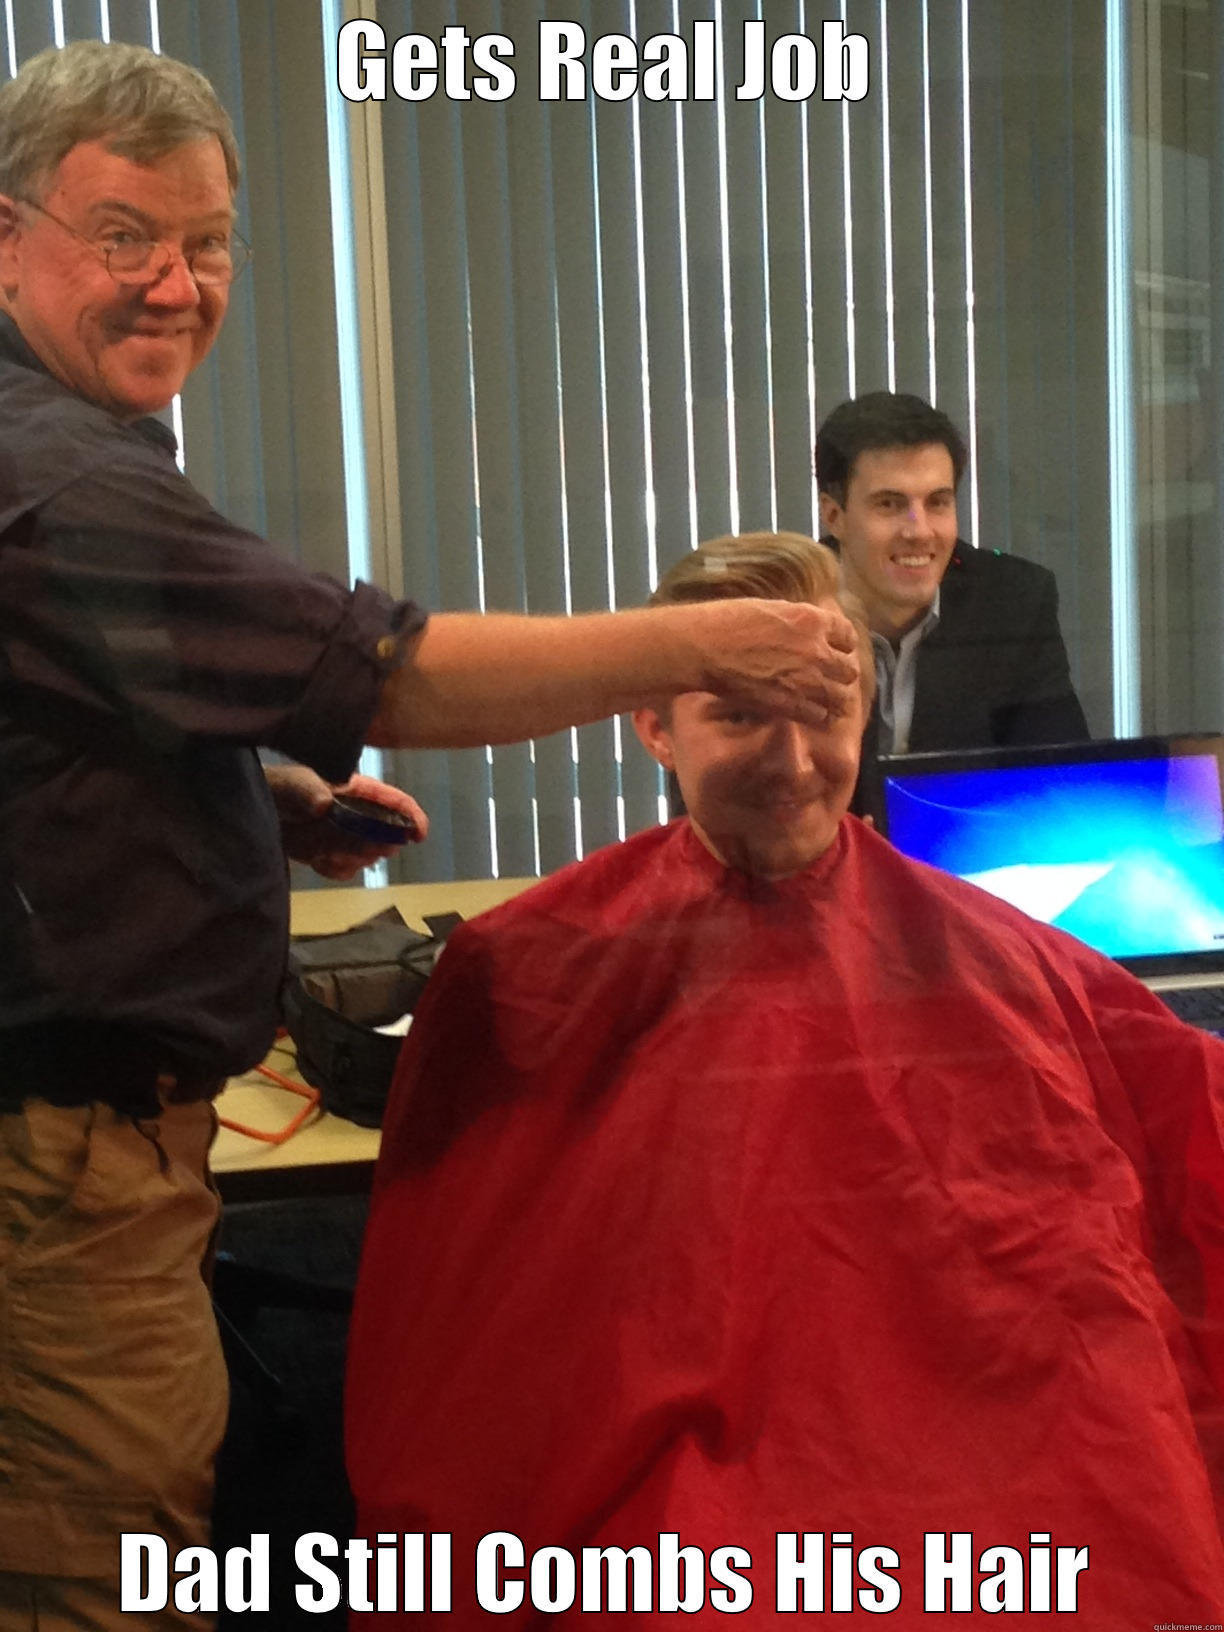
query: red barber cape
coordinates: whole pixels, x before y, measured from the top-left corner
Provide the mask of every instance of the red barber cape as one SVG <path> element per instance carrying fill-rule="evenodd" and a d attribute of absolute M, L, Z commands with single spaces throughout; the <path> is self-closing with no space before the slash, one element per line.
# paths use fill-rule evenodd
<path fill-rule="evenodd" d="M 568 1583 L 565 1555 L 573 1558 L 580 1612 L 583 1547 L 639 1547 L 655 1613 L 680 1593 L 702 1624 L 772 1620 L 807 1563 L 807 1609 L 895 1629 L 942 1625 L 925 1603 L 931 1579 L 952 1625 L 997 1624 L 993 1608 L 1039 1609 L 1060 1548 L 1089 1551 L 1072 1578 L 1077 1632 L 1123 1632 L 1165 1622 L 1224 1620 L 1224 1568 L 1215 1503 L 1224 1467 L 1224 1046 L 1183 1024 L 1117 967 L 979 891 L 907 860 L 851 818 L 807 873 L 771 884 L 724 869 L 682 821 L 598 853 L 455 933 L 409 1036 L 387 1119 L 352 1331 L 347 1432 L 362 1535 L 445 1532 L 452 1546 L 450 1627 L 489 1628 L 488 1594 L 524 1593 L 508 1625 L 550 1624 Z M 476 1544 L 495 1531 L 522 1545 L 489 1557 L 477 1593 Z M 408 1618 L 357 1615 L 354 1626 Z"/>

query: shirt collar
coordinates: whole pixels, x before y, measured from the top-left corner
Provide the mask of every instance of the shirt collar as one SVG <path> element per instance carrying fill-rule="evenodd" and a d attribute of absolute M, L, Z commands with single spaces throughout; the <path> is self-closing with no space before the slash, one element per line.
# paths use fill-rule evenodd
<path fill-rule="evenodd" d="M 941 585 L 937 585 L 933 600 L 922 620 L 908 631 L 898 643 L 896 652 L 887 637 L 874 631 L 871 632 L 872 646 L 878 653 L 887 650 L 890 657 L 909 651 L 922 641 L 937 625 L 940 617 L 941 595 Z"/>

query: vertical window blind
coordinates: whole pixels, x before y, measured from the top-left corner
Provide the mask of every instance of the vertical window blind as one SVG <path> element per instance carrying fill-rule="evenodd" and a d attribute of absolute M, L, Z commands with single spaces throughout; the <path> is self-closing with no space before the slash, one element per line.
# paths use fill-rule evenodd
<path fill-rule="evenodd" d="M 1224 688 L 1224 557 L 1220 501 L 1221 450 L 1220 369 L 1213 356 L 1213 329 L 1224 291 L 1212 272 L 1220 266 L 1224 153 L 1220 144 L 1224 33 L 1216 6 L 1143 0 L 1134 7 L 1135 192 L 1132 218 L 1135 270 L 1135 358 L 1136 530 L 1143 686 L 1142 715 L 1150 730 L 1220 729 Z"/>
<path fill-rule="evenodd" d="M 188 473 L 220 505 L 314 567 L 344 576 L 353 495 L 378 512 L 372 574 L 434 607 L 565 612 L 641 604 L 665 566 L 705 536 L 755 528 L 819 529 L 811 453 L 817 422 L 845 396 L 883 387 L 933 398 L 966 430 L 973 455 L 961 495 L 961 532 L 979 546 L 1017 551 L 1055 570 L 1076 680 L 1098 734 L 1112 725 L 1105 0 L 1087 7 L 1068 0 L 702 0 L 347 0 L 345 14 L 375 18 L 390 42 L 407 33 L 509 34 L 519 88 L 508 101 L 339 102 L 334 46 L 340 0 L 4 0 L 9 71 L 41 46 L 83 36 L 137 39 L 201 65 L 234 115 L 246 162 L 240 226 L 256 250 L 211 363 L 190 382 L 181 405 Z M 395 865 L 422 878 L 542 872 L 660 817 L 658 773 L 615 720 L 517 748 L 392 756 L 388 770 L 431 810 L 432 840 Z M 697 21 L 717 24 L 717 101 L 540 101 L 534 93 L 539 21 L 580 23 L 587 35 L 673 33 L 691 43 Z M 819 39 L 830 17 L 869 42 L 869 92 L 862 100 L 736 100 L 747 24 Z M 1182 676 L 1144 698 L 1144 722 L 1217 708 L 1218 600 L 1210 597 L 1206 518 L 1163 578 L 1195 587 L 1195 654 L 1175 657 L 1178 597 L 1148 584 L 1143 657 Z M 1167 376 L 1184 380 L 1218 295 L 1166 231 L 1166 264 L 1145 266 L 1134 292 L 1140 325 L 1161 334 Z M 1163 130 L 1196 105 L 1167 65 L 1195 57 L 1193 6 L 1143 0 L 1151 21 L 1127 40 L 1135 87 L 1163 41 Z M 328 182 L 328 97 L 355 167 L 346 220 L 333 218 Z M 334 230 L 354 256 L 355 307 L 338 324 Z M 359 425 L 341 387 L 349 366 L 364 384 Z M 1156 210 L 1168 167 L 1135 171 Z M 1162 312 L 1177 300 L 1193 308 L 1175 338 Z M 1157 510 L 1173 489 L 1155 472 L 1149 505 Z"/>
<path fill-rule="evenodd" d="M 966 431 L 972 455 L 961 497 L 961 531 L 975 543 L 1022 552 L 1057 570 L 1080 687 L 1102 733 L 1110 724 L 1109 538 L 1103 141 L 1084 111 L 1105 106 L 1099 18 L 1051 0 L 1020 8 L 981 0 L 867 0 L 721 5 L 680 0 L 610 0 L 567 6 L 386 0 L 376 15 L 389 43 L 410 32 L 438 39 L 447 25 L 512 37 L 518 88 L 507 102 L 388 99 L 377 106 L 388 243 L 392 350 L 405 583 L 440 604 L 549 612 L 641 604 L 665 566 L 702 538 L 750 528 L 819 529 L 811 452 L 818 420 L 846 396 L 883 387 L 935 399 Z M 447 813 L 434 865 L 462 873 L 543 871 L 659 818 L 659 777 L 628 734 L 614 721 L 532 746 L 499 748 L 486 755 L 414 755 L 402 768 L 430 807 Z M 718 24 L 717 101 L 538 101 L 537 22 L 543 18 L 579 23 L 587 35 L 675 33 L 691 43 L 699 19 Z M 862 101 L 735 99 L 744 73 L 745 24 L 816 37 L 831 13 L 870 45 L 870 91 Z"/>

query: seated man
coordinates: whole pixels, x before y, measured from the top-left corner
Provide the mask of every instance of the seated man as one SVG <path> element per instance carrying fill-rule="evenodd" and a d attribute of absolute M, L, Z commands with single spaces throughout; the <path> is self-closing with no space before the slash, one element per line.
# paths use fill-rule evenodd
<path fill-rule="evenodd" d="M 815 452 L 822 527 L 838 551 L 845 587 L 864 603 L 874 651 L 878 692 L 864 747 L 864 777 L 869 780 L 875 754 L 1078 741 L 1089 736 L 1084 714 L 1073 688 L 1058 619 L 1056 581 L 1048 570 L 1015 556 L 967 545 L 958 536 L 956 493 L 967 460 L 963 439 L 947 416 L 916 396 L 876 391 L 840 404 L 819 427 Z"/>
<path fill-rule="evenodd" d="M 598 852 L 455 932 L 417 1015 L 388 1113 L 351 1338 L 348 1449 L 363 1536 L 445 1531 L 453 1540 L 451 1628 L 485 1627 L 492 1595 L 523 1602 L 511 1625 L 567 1604 L 609 1610 L 617 1572 L 630 1569 L 629 1607 L 685 1607 L 721 1626 L 728 1606 L 763 1624 L 788 1605 L 927 1629 L 932 1610 L 1075 1610 L 1078 1632 L 1220 1618 L 1224 1562 L 1217 1522 L 1224 1378 L 1224 1046 L 1181 1023 L 1119 967 L 973 887 L 911 862 L 847 812 L 856 775 L 860 720 L 804 728 L 693 692 L 633 716 L 646 750 L 678 776 L 690 816 Z M 808 539 L 763 535 L 703 545 L 665 577 L 658 600 L 766 594 L 832 604 L 838 585 L 834 558 Z M 590 1564 L 582 1548 L 645 1548 L 645 1556 Z"/>

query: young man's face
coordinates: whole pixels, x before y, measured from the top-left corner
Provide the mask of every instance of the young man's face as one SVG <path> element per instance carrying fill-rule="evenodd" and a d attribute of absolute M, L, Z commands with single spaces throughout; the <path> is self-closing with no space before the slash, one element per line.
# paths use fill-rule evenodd
<path fill-rule="evenodd" d="M 861 704 L 817 729 L 778 716 L 750 713 L 708 692 L 693 692 L 675 697 L 666 713 L 649 707 L 634 712 L 634 726 L 647 751 L 665 768 L 675 772 L 694 829 L 707 848 L 725 864 L 760 877 L 783 877 L 807 868 L 832 844 L 839 822 L 848 809 L 857 776 L 863 720 Z"/>
<path fill-rule="evenodd" d="M 866 451 L 857 457 L 849 479 L 844 506 L 827 493 L 820 496 L 823 529 L 838 541 L 845 586 L 864 603 L 872 630 L 893 639 L 920 622 L 932 602 L 951 557 L 957 538 L 954 465 L 948 449 L 938 442 L 919 446 Z"/>
<path fill-rule="evenodd" d="M 125 420 L 165 408 L 209 350 L 225 315 L 229 291 L 226 285 L 197 285 L 182 255 L 232 230 L 233 209 L 221 143 L 211 138 L 182 145 L 152 163 L 140 164 L 110 152 L 98 141 L 81 142 L 64 157 L 41 203 L 56 219 L 21 201 L 0 201 L 0 279 L 5 305 L 37 356 L 63 384 Z M 101 250 L 136 237 L 172 246 L 176 254 L 158 263 L 160 274 L 144 286 L 121 285 L 110 275 Z"/>

